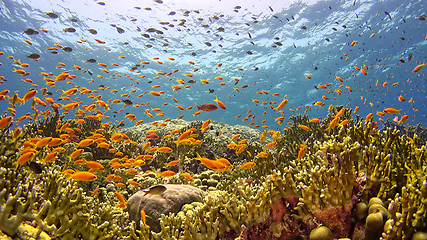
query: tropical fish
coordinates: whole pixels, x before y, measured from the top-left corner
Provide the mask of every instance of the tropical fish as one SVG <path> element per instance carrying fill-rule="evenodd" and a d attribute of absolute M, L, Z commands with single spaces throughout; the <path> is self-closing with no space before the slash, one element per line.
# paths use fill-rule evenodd
<path fill-rule="evenodd" d="M 32 159 L 36 154 L 36 152 L 35 151 L 31 151 L 21 155 L 18 159 L 16 163 L 15 163 L 17 167 L 21 164 L 22 164 Z"/>
<path fill-rule="evenodd" d="M 218 101 L 218 97 L 217 96 L 215 100 L 212 101 L 215 101 L 220 108 L 224 110 L 226 110 L 226 105 L 225 107 L 224 103 L 222 103 L 219 99 Z"/>
<path fill-rule="evenodd" d="M 193 181 L 193 177 L 188 173 L 181 173 L 181 175 L 185 177 L 187 180 L 192 181 Z"/>
<path fill-rule="evenodd" d="M 145 192 L 145 195 L 149 194 L 152 195 L 157 195 L 161 194 L 167 190 L 167 187 L 163 185 L 157 185 L 153 186 L 147 189 L 141 190 L 141 191 Z"/>
<path fill-rule="evenodd" d="M 214 111 L 218 109 L 218 107 L 216 105 L 212 104 L 206 104 L 198 105 L 196 104 L 198 112 L 199 111 Z"/>
<path fill-rule="evenodd" d="M 398 110 L 394 108 L 385 108 L 384 111 L 385 113 L 390 114 L 400 114 L 400 111 L 402 110 Z"/>
<path fill-rule="evenodd" d="M 70 161 L 71 160 L 80 156 L 84 151 L 84 149 L 78 149 L 76 150 L 72 153 L 71 154 L 69 157 Z"/>
<path fill-rule="evenodd" d="M 119 202 L 120 203 L 116 205 L 116 207 L 120 207 L 122 208 L 126 207 L 128 203 L 125 200 L 122 194 L 116 191 L 115 193 L 114 191 L 114 193 L 116 197 Z"/>
<path fill-rule="evenodd" d="M 166 166 L 167 167 L 169 167 L 174 166 L 179 164 L 181 162 L 178 160 L 174 160 L 172 161 L 167 163 Z"/>
<path fill-rule="evenodd" d="M 399 121 L 398 122 L 399 124 L 404 122 L 408 120 L 409 116 L 407 115 L 403 115 Z"/>
<path fill-rule="evenodd" d="M 94 174 L 90 172 L 83 171 L 79 171 L 69 175 L 67 179 L 71 179 L 71 178 L 77 181 L 93 181 L 97 179 L 97 176 Z"/>
<path fill-rule="evenodd" d="M 261 153 L 258 153 L 257 157 L 264 158 L 268 157 L 268 154 L 264 152 L 259 152 Z"/>
<path fill-rule="evenodd" d="M 265 140 L 267 135 L 267 131 L 265 130 L 264 130 L 260 137 L 260 141 L 261 143 Z"/>
<path fill-rule="evenodd" d="M 7 126 L 12 122 L 13 118 L 12 116 L 8 116 L 3 118 L 0 120 L 0 129 L 1 129 Z"/>
<path fill-rule="evenodd" d="M 145 226 L 149 226 L 146 224 L 146 218 L 147 216 L 144 210 L 141 210 L 141 220 Z"/>
<path fill-rule="evenodd" d="M 58 154 L 58 152 L 53 152 L 49 153 L 43 160 L 43 163 L 47 163 L 56 161 L 57 158 L 56 158 Z"/>
<path fill-rule="evenodd" d="M 422 69 L 426 64 L 427 63 L 422 63 L 424 64 L 421 64 L 415 67 L 415 68 L 411 71 L 415 73 Z"/>
<path fill-rule="evenodd" d="M 309 131 L 310 131 L 310 128 L 304 125 L 301 125 L 301 124 L 297 126 L 304 130 Z"/>
<path fill-rule="evenodd" d="M 287 105 L 288 101 L 288 99 L 285 99 L 280 103 L 279 104 L 276 108 L 273 109 L 275 110 L 279 110 L 283 108 L 283 107 Z"/>
<path fill-rule="evenodd" d="M 168 147 L 159 147 L 157 150 L 157 152 L 168 153 L 174 152 L 172 151 L 174 150 Z"/>
<path fill-rule="evenodd" d="M 257 164 L 254 162 L 246 162 L 248 163 L 245 163 L 239 167 L 242 169 L 248 169 L 252 168 Z"/>
<path fill-rule="evenodd" d="M 100 163 L 95 161 L 85 161 L 84 164 L 91 168 L 92 169 L 94 170 L 92 171 L 103 171 L 105 170 L 104 166 Z"/>
<path fill-rule="evenodd" d="M 96 141 L 92 139 L 85 139 L 81 141 L 76 145 L 79 147 L 85 147 L 90 145 L 94 143 Z"/>
<path fill-rule="evenodd" d="M 159 139 L 159 136 L 156 134 L 148 134 L 150 135 L 145 135 L 145 138 L 143 139 L 155 140 Z"/>
<path fill-rule="evenodd" d="M 160 173 L 159 172 L 157 177 L 170 177 L 175 175 L 176 173 L 174 171 L 166 170 L 168 171 L 164 171 Z"/>

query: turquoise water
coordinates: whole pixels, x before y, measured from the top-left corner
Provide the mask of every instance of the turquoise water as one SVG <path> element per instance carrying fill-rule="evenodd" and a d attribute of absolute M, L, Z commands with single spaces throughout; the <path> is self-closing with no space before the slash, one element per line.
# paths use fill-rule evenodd
<path fill-rule="evenodd" d="M 3 0 L 0 4 L 0 51 L 5 52 L 0 58 L 0 75 L 6 79 L 0 86 L 0 90 L 10 90 L 9 98 L 17 91 L 20 98 L 30 89 L 39 90 L 36 96 L 43 101 L 49 96 L 58 103 L 67 104 L 68 100 L 59 100 L 63 91 L 75 87 L 98 91 L 98 93 L 70 95 L 71 101 L 80 101 L 79 110 L 96 101 L 96 96 L 111 106 L 104 114 L 110 118 L 103 121 L 117 123 L 124 119 L 126 127 L 133 126 L 137 120 L 148 122 L 183 116 L 184 120 L 203 120 L 210 119 L 227 123 L 283 129 L 287 126 L 289 116 L 307 111 L 310 117 L 325 118 L 330 105 L 343 105 L 349 108 L 361 107 L 358 113 L 362 118 L 372 111 L 375 121 L 394 119 L 395 115 L 377 116 L 376 112 L 389 108 L 401 109 L 401 115 L 409 115 L 409 120 L 403 124 L 425 124 L 426 95 L 425 68 L 416 73 L 411 72 L 417 65 L 426 62 L 426 21 L 422 19 L 426 12 L 424 1 L 302 1 L 298 2 L 278 1 L 177 1 L 89 1 L 17 1 Z M 47 86 L 40 72 L 53 73 L 52 78 L 67 70 L 76 78 L 56 82 L 54 87 Z M 213 104 L 216 97 L 228 108 L 194 115 L 197 104 Z M 289 102 L 283 109 L 284 122 L 280 126 L 273 120 L 282 115 L 268 106 L 276 107 L 287 95 Z M 29 102 L 16 108 L 17 116 L 34 113 Z M 151 118 L 144 111 L 158 107 L 165 116 L 157 116 L 155 111 L 149 112 L 155 117 Z M 13 68 L 23 69 L 31 74 L 26 77 L 12 72 Z M 123 109 L 124 102 L 112 103 L 116 99 L 133 101 L 133 105 Z M 0 101 L 0 108 L 9 115 L 8 101 Z M 124 117 L 126 113 L 133 113 L 138 119 L 132 123 Z M 28 28 L 37 29 L 40 34 L 28 35 L 22 31 Z M 70 53 L 62 49 L 50 50 L 56 44 L 73 49 Z M 33 53 L 41 54 L 37 62 L 26 57 Z M 30 67 L 18 67 L 14 60 L 30 64 Z M 36 105 L 39 111 L 53 110 L 48 106 Z M 150 96 L 151 91 L 165 91 L 161 96 Z M 354 68 L 366 66 L 366 76 Z M 41 96 L 44 86 L 52 95 Z M 188 110 L 178 110 L 177 105 L 194 108 Z M 326 104 L 322 107 L 313 105 L 317 100 Z M 47 12 L 57 13 L 57 18 L 48 17 Z M 68 118 L 74 118 L 75 109 L 69 111 Z M 66 28 L 74 28 L 76 32 L 65 32 Z M 87 29 L 96 29 L 97 35 L 90 33 Z M 172 86 L 181 86 L 180 90 L 172 91 Z M 84 62 L 89 59 L 95 59 L 97 63 Z M 98 86 L 112 87 L 103 91 Z M 203 84 L 199 80 L 208 80 L 210 84 Z M 106 41 L 101 45 L 94 38 Z M 254 114 L 246 121 L 242 121 L 249 114 Z M 338 88 L 343 89 L 340 95 L 336 92 Z M 343 82 L 336 80 L 337 75 L 342 78 Z M 32 83 L 21 80 L 31 78 Z M 59 62 L 66 64 L 58 69 Z M 269 94 L 259 94 L 263 89 Z M 96 64 L 105 63 L 107 68 Z M 77 70 L 74 65 L 80 66 L 82 70 Z M 32 41 L 31 46 L 23 40 Z M 406 100 L 398 101 L 400 95 Z M 190 78 L 183 74 L 194 74 Z M 187 82 L 195 79 L 193 85 Z M 141 64 L 144 60 L 150 64 Z M 138 65 L 134 71 L 128 71 Z M 184 84 L 177 83 L 182 79 Z"/>

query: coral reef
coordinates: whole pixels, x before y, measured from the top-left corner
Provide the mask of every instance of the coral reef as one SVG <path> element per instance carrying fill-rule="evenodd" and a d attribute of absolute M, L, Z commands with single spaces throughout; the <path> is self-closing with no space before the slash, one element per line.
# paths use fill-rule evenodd
<path fill-rule="evenodd" d="M 61 121 L 51 130 L 54 117 L 23 128 L 20 135 L 10 125 L 1 129 L 0 162 L 0 231 L 11 237 L 19 237 L 21 228 L 30 225 L 36 228 L 35 237 L 45 234 L 66 239 L 264 239 L 290 239 L 294 238 L 315 239 L 349 238 L 356 239 L 422 239 L 427 231 L 427 166 L 425 141 L 416 134 L 425 131 L 418 129 L 407 133 L 398 130 L 396 126 L 377 129 L 371 120 L 351 117 L 352 111 L 338 106 L 335 110 L 342 118 L 350 121 L 345 125 L 327 129 L 338 114 L 333 112 L 321 122 L 311 122 L 306 115 L 296 115 L 290 119 L 295 123 L 282 132 L 269 130 L 264 132 L 239 126 L 228 126 L 221 123 L 212 122 L 203 130 L 201 121 L 189 122 L 172 119 L 166 127 L 149 123 L 117 132 L 114 127 L 103 125 L 98 121 Z M 171 185 L 183 190 L 186 185 L 201 192 L 196 200 L 177 202 L 173 210 L 161 211 L 154 207 L 140 207 L 138 202 L 145 198 L 150 199 L 150 206 L 161 206 L 177 197 L 166 197 L 168 191 L 174 196 Z M 43 145 L 40 141 L 61 132 L 64 126 L 81 129 L 58 146 L 64 147 L 54 160 L 47 162 L 46 158 L 57 146 Z M 138 191 L 158 184 L 167 185 L 169 190 L 157 196 L 146 195 Z M 215 168 L 201 163 L 201 157 L 215 161 L 222 158 L 230 162 L 231 168 Z M 72 176 L 76 170 L 97 177 L 88 182 Z M 189 143 L 178 142 L 179 136 L 190 129 L 193 140 Z M 34 151 L 30 159 L 18 164 L 24 151 Z M 147 130 L 156 130 L 159 139 L 146 139 Z M 128 199 L 128 211 L 116 203 Z M 146 213 L 147 225 L 140 221 L 142 208 Z M 82 149 L 81 157 L 73 159 L 69 156 Z M 298 125 L 307 125 L 311 131 L 302 130 Z M 86 145 L 80 143 L 85 140 L 99 143 Z M 254 163 L 248 168 L 241 168 L 247 162 Z M 106 148 L 96 146 L 104 141 Z M 162 147 L 172 151 L 159 152 Z M 144 197 L 131 197 L 135 193 Z M 168 177 L 160 174 L 168 171 Z"/>

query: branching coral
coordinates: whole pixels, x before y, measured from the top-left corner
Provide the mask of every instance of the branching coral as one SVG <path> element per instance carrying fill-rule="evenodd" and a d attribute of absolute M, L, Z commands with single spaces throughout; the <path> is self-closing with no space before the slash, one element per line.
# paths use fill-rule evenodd
<path fill-rule="evenodd" d="M 70 182 L 66 180 L 64 176 L 57 172 L 46 174 L 45 182 L 47 185 L 44 190 L 43 195 L 44 201 L 41 209 L 37 217 L 41 219 L 48 225 L 53 227 L 52 234 L 66 238 L 75 238 L 79 235 L 85 239 L 110 239 L 114 237 L 122 235 L 122 231 L 126 232 L 128 228 L 123 226 L 125 219 L 122 211 L 118 211 L 113 208 L 111 204 L 101 203 L 97 200 L 90 200 L 86 197 L 81 188 L 78 187 L 76 182 Z"/>
<path fill-rule="evenodd" d="M 34 182 L 29 182 L 27 186 L 23 186 L 20 180 L 16 185 L 10 183 L 14 181 L 17 174 L 11 170 L 0 168 L 0 189 L 2 189 L 0 192 L 0 230 L 13 237 L 17 233 L 18 229 L 22 222 L 35 220 L 42 227 L 46 229 L 48 228 L 43 224 L 41 220 L 34 215 L 33 210 L 35 207 L 36 195 L 34 187 L 33 189 Z"/>
<path fill-rule="evenodd" d="M 196 139 L 203 141 L 195 145 L 177 145 L 175 141 L 178 135 L 152 142 L 158 146 L 167 146 L 173 149 L 172 153 L 156 153 L 155 160 L 134 168 L 142 172 L 135 175 L 129 175 L 126 168 L 115 169 L 114 174 L 121 177 L 123 182 L 134 179 L 140 186 L 126 186 L 120 189 L 113 181 L 104 183 L 104 177 L 113 171 L 108 164 L 113 156 L 104 149 L 105 157 L 93 156 L 107 168 L 104 172 L 97 173 L 99 179 L 93 182 L 78 183 L 66 179 L 55 164 L 71 163 L 67 158 L 69 152 L 62 154 L 57 162 L 45 166 L 39 181 L 29 177 L 28 166 L 24 164 L 15 169 L 19 144 L 27 135 L 13 139 L 9 129 L 4 128 L 0 134 L 4 144 L 0 145 L 2 174 L 5 180 L 0 180 L 0 219 L 10 224 L 0 229 L 12 237 L 18 227 L 24 221 L 31 221 L 41 230 L 62 238 L 106 239 L 110 238 L 133 239 L 233 239 L 252 239 L 256 238 L 275 239 L 308 236 L 312 230 L 324 225 L 336 237 L 362 237 L 373 231 L 384 239 L 408 239 L 427 230 L 427 211 L 426 146 L 417 135 L 407 136 L 395 129 L 387 128 L 378 131 L 373 122 L 350 118 L 351 110 L 338 108 L 342 119 L 350 120 L 347 124 L 324 131 L 337 114 L 332 112 L 324 121 L 314 122 L 302 115 L 293 117 L 294 124 L 283 133 L 274 136 L 277 144 L 274 148 L 265 149 L 266 142 L 259 143 L 259 132 L 251 137 L 247 130 L 242 130 L 242 137 L 249 139 L 246 150 L 239 154 L 227 147 L 234 132 L 216 136 L 218 124 L 205 132 L 200 130 L 201 122 L 187 123 L 178 121 L 181 132 L 195 126 Z M 190 182 L 179 174 L 169 178 L 160 178 L 154 173 L 141 173 L 150 169 L 157 172 L 172 160 L 180 160 L 180 165 L 168 168 L 177 172 L 193 172 L 194 182 L 190 183 L 208 192 L 203 203 L 185 205 L 179 213 L 161 216 L 161 232 L 155 233 L 151 227 L 141 223 L 138 230 L 134 222 L 128 222 L 127 213 L 113 206 L 117 201 L 113 192 L 118 190 L 127 199 L 138 190 L 158 184 L 171 183 L 184 184 Z M 211 159 L 225 156 L 234 166 L 234 170 L 222 172 L 206 171 L 206 167 L 193 159 L 197 153 Z M 130 160 L 143 153 L 141 149 L 143 143 L 129 132 L 130 141 L 113 142 L 111 146 L 124 153 L 124 159 Z M 240 169 L 239 165 L 253 160 L 257 165 L 250 169 Z M 32 161 L 40 162 L 48 151 L 40 150 Z M 89 197 L 86 193 L 96 187 L 101 188 L 96 196 Z M 298 158 L 301 143 L 307 145 L 304 154 Z M 167 135 L 174 126 L 167 130 L 159 128 L 159 135 Z M 255 155 L 264 150 L 268 155 L 263 158 Z M 88 166 L 82 165 L 72 168 L 86 171 Z M 99 123 L 93 122 L 88 129 L 99 128 Z M 381 204 L 370 203 L 373 197 L 377 197 Z M 311 131 L 302 130 L 298 125 L 307 125 Z M 94 145 L 84 150 L 95 154 Z M 75 143 L 70 143 L 69 151 L 75 151 Z M 148 124 L 142 129 L 147 130 L 152 126 Z M 103 134 L 111 137 L 112 131 Z M 384 226 L 384 232 L 376 226 Z M 82 138 L 88 137 L 83 130 Z M 270 131 L 272 138 L 275 131 Z"/>

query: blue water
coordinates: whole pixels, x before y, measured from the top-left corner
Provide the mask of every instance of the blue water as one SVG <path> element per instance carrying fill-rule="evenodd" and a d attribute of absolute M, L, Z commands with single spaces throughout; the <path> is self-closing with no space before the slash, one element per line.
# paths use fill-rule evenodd
<path fill-rule="evenodd" d="M 17 1 L 3 0 L 0 4 L 0 51 L 6 53 L 0 57 L 0 73 L 7 81 L 0 84 L 0 90 L 10 89 L 9 98 L 17 91 L 21 98 L 29 89 L 47 88 L 58 103 L 68 104 L 66 100 L 58 101 L 63 91 L 77 86 L 99 91 L 92 96 L 102 95 L 101 101 L 130 99 L 134 104 L 149 103 L 149 105 L 136 107 L 129 106 L 117 113 L 123 107 L 124 103 L 110 104 L 111 109 L 103 114 L 111 118 L 103 121 L 116 123 L 124 119 L 126 127 L 135 125 L 123 117 L 127 113 L 132 113 L 145 122 L 158 121 L 183 115 L 185 120 L 212 120 L 235 124 L 267 126 L 272 129 L 282 129 L 287 126 L 289 116 L 304 112 L 308 105 L 312 109 L 306 112 L 311 117 L 324 118 L 328 113 L 328 105 L 343 105 L 349 108 L 361 107 L 358 113 L 362 118 L 372 111 L 375 121 L 380 120 L 376 112 L 391 107 L 401 109 L 401 115 L 409 115 L 409 120 L 404 124 L 426 124 L 426 93 L 425 68 L 416 73 L 411 72 L 417 65 L 426 62 L 427 34 L 426 21 L 415 18 L 427 13 L 424 1 L 239 1 L 166 1 L 160 3 L 153 1 L 103 1 L 105 5 L 95 1 L 45 1 L 35 0 Z M 40 72 L 52 73 L 56 76 L 66 70 L 78 77 L 71 80 L 57 82 L 54 88 L 47 86 Z M 213 104 L 216 97 L 226 105 L 227 110 L 219 109 L 213 112 L 205 112 L 193 117 L 196 110 L 195 104 Z M 275 108 L 286 96 L 290 101 L 284 109 L 285 120 L 281 126 L 273 121 L 282 115 L 261 102 L 272 103 Z M 31 74 L 25 77 L 13 72 L 13 68 L 19 68 L 9 56 L 31 66 L 23 69 Z M 81 109 L 95 100 L 88 94 L 69 96 L 73 99 L 77 96 Z M 18 117 L 33 112 L 30 102 L 16 108 Z M 143 112 L 152 108 L 160 108 L 166 115 L 150 118 Z M 73 52 L 66 52 L 60 49 L 54 54 L 47 50 L 55 44 L 73 48 Z M 161 97 L 153 96 L 147 93 L 137 98 L 146 91 L 165 91 Z M 22 32 L 27 28 L 37 29 L 39 34 L 29 36 Z M 25 56 L 38 52 L 41 56 L 37 63 Z M 92 58 L 109 66 L 104 68 L 95 63 L 82 62 Z M 368 66 L 366 77 L 353 67 Z M 0 109 L 9 114 L 7 101 L 0 101 Z M 143 61 L 151 62 L 138 67 L 134 72 L 128 70 Z M 176 69 L 180 70 L 170 76 L 156 75 L 156 72 L 170 73 Z M 191 110 L 182 111 L 176 108 L 177 103 L 185 108 L 193 106 Z M 60 17 L 51 19 L 46 12 L 56 12 Z M 249 112 L 257 117 L 242 122 Z M 323 107 L 313 105 L 317 100 L 326 103 Z M 73 34 L 63 30 L 70 27 L 77 29 Z M 382 120 L 394 119 L 395 115 L 385 115 Z M 97 89 L 101 85 L 112 88 L 104 91 Z M 96 29 L 98 33 L 94 36 L 86 29 Z M 20 80 L 30 78 L 36 86 Z M 340 96 L 334 91 L 341 86 L 343 91 Z M 182 90 L 172 91 L 172 86 L 181 86 Z M 163 32 L 146 32 L 150 27 Z M 38 110 L 43 111 L 53 108 L 38 106 Z M 105 44 L 98 44 L 93 38 L 104 40 Z M 125 33 L 120 33 L 111 24 L 123 29 Z M 182 78 L 186 83 L 182 85 L 175 81 Z M 397 100 L 401 94 L 405 99 L 404 103 Z M 73 118 L 75 110 L 68 113 L 68 118 Z M 45 101 L 40 90 L 36 96 Z M 336 75 L 344 79 L 343 84 L 336 79 Z M 65 67 L 57 68 L 59 62 L 65 63 Z M 209 80 L 209 84 L 200 83 L 201 79 Z M 327 89 L 314 87 L 328 84 Z M 269 94 L 257 94 L 264 89 Z M 154 57 L 158 57 L 162 64 L 157 63 Z M 194 84 L 187 83 L 191 79 L 196 80 Z M 27 44 L 24 39 L 30 40 L 32 45 Z M 39 28 L 48 29 L 46 34 Z M 87 41 L 81 43 L 75 42 L 82 39 Z M 80 71 L 72 66 L 83 67 Z M 83 72 L 88 69 L 93 75 Z M 215 80 L 219 75 L 224 80 Z M 160 89 L 151 87 L 160 84 Z M 129 94 L 128 99 L 120 94 Z M 188 78 L 183 74 L 194 74 Z M 389 83 L 383 88 L 384 81 Z M 149 34 L 148 38 L 140 34 Z M 349 46 L 355 40 L 355 46 Z"/>

